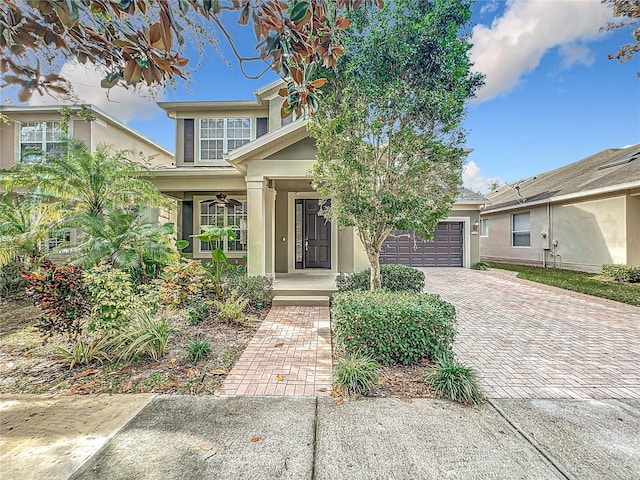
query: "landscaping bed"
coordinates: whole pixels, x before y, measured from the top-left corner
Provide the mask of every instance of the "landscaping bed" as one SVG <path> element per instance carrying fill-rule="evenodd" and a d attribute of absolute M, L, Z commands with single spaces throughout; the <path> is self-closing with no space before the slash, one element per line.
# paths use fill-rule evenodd
<path fill-rule="evenodd" d="M 628 283 L 616 281 L 601 275 L 590 273 L 528 266 L 490 263 L 488 267 L 518 272 L 516 277 L 536 282 L 603 298 L 633 305 L 640 306 L 640 283 Z"/>
<path fill-rule="evenodd" d="M 55 346 L 61 344 L 60 339 L 53 339 L 45 345 L 36 327 L 39 311 L 28 301 L 0 302 L 0 393 L 78 394 L 117 393 L 144 393 L 213 394 L 219 389 L 226 375 L 239 357 L 269 309 L 254 309 L 246 316 L 253 319 L 245 325 L 208 318 L 197 325 L 191 325 L 181 310 L 175 310 L 168 318 L 171 330 L 166 354 L 156 361 L 147 356 L 131 361 L 110 361 L 69 368 L 68 362 L 56 359 L 54 354 Z M 211 353 L 195 365 L 187 350 L 193 338 L 210 341 Z"/>

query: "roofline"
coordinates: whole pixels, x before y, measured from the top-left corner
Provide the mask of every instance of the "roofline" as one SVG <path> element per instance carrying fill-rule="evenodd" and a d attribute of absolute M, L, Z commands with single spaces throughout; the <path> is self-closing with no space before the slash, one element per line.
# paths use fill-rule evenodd
<path fill-rule="evenodd" d="M 209 167 L 188 167 L 180 166 L 180 167 L 149 169 L 144 172 L 144 176 L 153 177 L 191 177 L 196 178 L 222 176 L 239 176 L 240 174 L 237 169 L 231 166 Z"/>
<path fill-rule="evenodd" d="M 286 84 L 286 79 L 279 78 L 253 91 L 254 95 L 259 99 L 264 97 L 272 92 L 275 93 L 280 88 Z"/>
<path fill-rule="evenodd" d="M 52 112 L 59 113 L 60 108 L 68 107 L 73 111 L 79 111 L 82 107 L 87 108 L 94 112 L 105 120 L 121 128 L 146 143 L 162 151 L 169 156 L 175 157 L 175 154 L 163 146 L 123 122 L 110 114 L 92 104 L 85 104 L 83 105 L 62 105 L 22 106 L 0 106 L 0 112 L 18 113 L 29 112 Z"/>
<path fill-rule="evenodd" d="M 640 187 L 640 180 L 634 181 L 607 187 L 603 187 L 595 189 L 558 196 L 531 202 L 520 203 L 503 207 L 493 208 L 489 207 L 482 212 L 484 213 L 495 213 L 525 208 L 531 206 L 535 206 L 561 202 L 568 200 L 576 199 L 631 189 Z"/>
<path fill-rule="evenodd" d="M 258 99 L 252 100 L 235 100 L 213 101 L 191 101 L 169 102 L 156 102 L 157 105 L 166 112 L 168 116 L 172 118 L 171 113 L 174 113 L 178 111 L 187 112 L 205 110 L 221 110 L 225 109 L 229 110 L 254 109 L 265 108 L 264 102 Z"/>

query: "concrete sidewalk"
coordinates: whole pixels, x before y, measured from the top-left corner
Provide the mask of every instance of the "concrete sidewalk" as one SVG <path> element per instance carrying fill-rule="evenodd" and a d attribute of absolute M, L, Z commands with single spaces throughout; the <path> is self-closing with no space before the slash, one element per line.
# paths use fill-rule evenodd
<path fill-rule="evenodd" d="M 46 408 L 32 397 L 0 397 L 1 433 L 0 470 L 3 480 L 32 478 L 143 479 L 219 478 L 224 479 L 328 479 L 523 478 L 640 479 L 640 401 L 599 400 L 494 400 L 476 409 L 443 400 L 415 400 L 411 403 L 390 399 L 361 399 L 334 406 L 329 398 L 297 398 L 178 396 L 131 396 L 61 397 L 46 400 Z M 110 432 L 98 431 L 99 442 L 89 445 L 77 440 L 106 425 L 107 418 L 112 422 Z M 48 432 L 51 438 L 38 438 L 37 432 Z M 96 454 L 98 443 L 104 445 Z"/>

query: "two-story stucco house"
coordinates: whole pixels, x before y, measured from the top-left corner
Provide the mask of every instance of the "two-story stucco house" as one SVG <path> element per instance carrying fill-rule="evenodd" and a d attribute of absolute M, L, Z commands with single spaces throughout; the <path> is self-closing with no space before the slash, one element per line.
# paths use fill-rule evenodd
<path fill-rule="evenodd" d="M 271 275 L 311 271 L 331 273 L 359 271 L 368 267 L 366 254 L 353 228 L 340 229 L 318 214 L 318 194 L 314 191 L 308 173 L 316 159 L 316 148 L 304 120 L 281 119 L 280 110 L 283 99 L 277 95 L 282 82 L 276 81 L 256 91 L 254 101 L 162 102 L 158 104 L 176 123 L 176 166 L 155 171 L 152 180 L 162 192 L 179 200 L 179 237 L 187 239 L 205 225 L 236 225 L 237 239 L 225 243 L 224 248 L 232 262 L 239 264 L 246 255 L 249 275 Z M 390 237 L 383 249 L 381 261 L 385 263 L 404 263 L 415 266 L 451 266 L 468 267 L 480 259 L 477 229 L 480 209 L 487 199 L 464 189 L 449 218 L 439 225 L 433 242 L 420 242 L 405 236 Z M 211 246 L 194 239 L 188 251 L 196 258 L 208 258 Z"/>

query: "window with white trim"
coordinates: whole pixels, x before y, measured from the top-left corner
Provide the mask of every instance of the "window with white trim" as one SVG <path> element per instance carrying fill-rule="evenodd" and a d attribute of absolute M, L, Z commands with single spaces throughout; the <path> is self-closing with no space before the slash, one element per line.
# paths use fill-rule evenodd
<path fill-rule="evenodd" d="M 234 226 L 233 230 L 237 236 L 233 241 L 225 237 L 223 247 L 224 252 L 235 252 L 242 253 L 246 252 L 247 242 L 247 204 L 246 200 L 240 200 L 241 206 L 223 206 L 213 201 L 205 201 L 199 203 L 200 213 L 200 226 L 209 225 L 214 225 L 219 227 Z M 212 245 L 208 242 L 200 242 L 200 252 L 203 253 L 212 251 Z"/>
<path fill-rule="evenodd" d="M 61 151 L 62 141 L 64 137 L 61 127 L 60 122 L 52 121 L 44 122 L 22 122 L 20 125 L 20 161 L 23 163 L 34 163 L 43 161 L 47 155 L 57 154 Z"/>
<path fill-rule="evenodd" d="M 480 219 L 480 236 L 483 237 L 488 237 L 489 235 L 489 228 L 488 219 Z"/>
<path fill-rule="evenodd" d="M 517 247 L 530 247 L 530 212 L 525 212 L 523 213 L 512 214 L 511 219 L 512 246 Z"/>
<path fill-rule="evenodd" d="M 200 160 L 204 161 L 223 160 L 223 154 L 239 147 L 251 141 L 252 122 L 250 118 L 212 118 L 208 119 L 200 119 L 199 127 L 200 135 Z"/>

